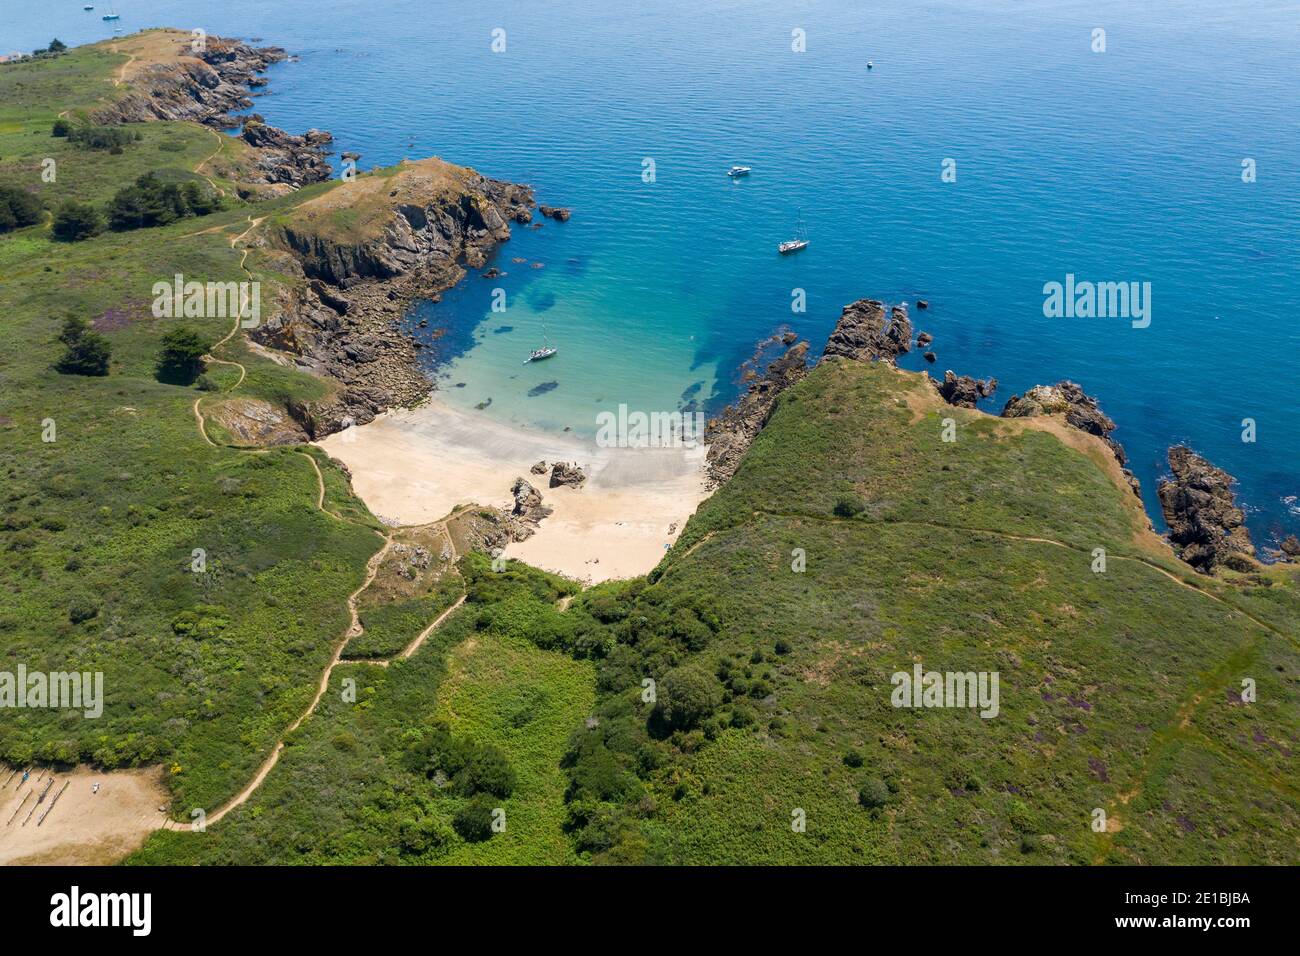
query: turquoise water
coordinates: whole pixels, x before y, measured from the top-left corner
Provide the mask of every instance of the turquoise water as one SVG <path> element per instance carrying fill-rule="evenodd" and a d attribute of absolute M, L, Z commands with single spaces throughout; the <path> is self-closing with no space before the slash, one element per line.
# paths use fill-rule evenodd
<path fill-rule="evenodd" d="M 932 308 L 913 317 L 936 338 L 937 368 L 1000 379 L 992 410 L 1033 383 L 1078 380 L 1116 421 L 1152 513 L 1167 446 L 1186 441 L 1238 477 L 1257 542 L 1300 527 L 1300 436 L 1292 423 L 1300 333 L 1291 313 L 1300 296 L 1300 128 L 1296 121 L 1300 24 L 1285 2 L 1044 2 L 1040 0 L 648 2 L 481 3 L 121 0 L 122 29 L 164 24 L 263 39 L 302 56 L 276 68 L 256 110 L 292 132 L 319 125 L 362 154 L 362 168 L 431 153 L 536 187 L 541 201 L 573 207 L 572 222 L 517 232 L 494 263 L 509 274 L 499 282 L 472 278 L 423 314 L 452 331 L 437 343 L 447 399 L 508 420 L 590 432 L 597 410 L 622 402 L 643 410 L 672 409 L 696 397 L 716 406 L 736 393 L 735 369 L 759 339 L 786 324 L 821 347 L 842 305 L 858 297 L 929 299 Z M 1070 274 L 1096 281 L 1151 281 L 1152 325 L 1135 330 L 1126 319 L 1045 319 L 1042 285 Z M 7 12 L 3 49 L 96 39 L 112 31 L 76 2 Z M 812 247 L 789 259 L 774 253 L 802 210 Z M 544 364 L 520 364 L 545 332 L 561 354 Z M 733 162 L 754 166 L 750 179 L 733 184 L 723 173 Z M 506 53 L 490 52 L 492 28 L 506 28 Z M 806 289 L 807 312 L 791 313 L 791 289 Z M 791 53 L 791 29 L 806 30 L 807 53 Z M 1093 27 L 1107 30 L 1107 52 L 1090 51 Z M 1241 160 L 1257 161 L 1258 182 L 1242 183 Z M 1258 441 L 1241 442 L 1242 419 L 1256 419 Z M 507 312 L 490 312 L 492 289 L 505 289 Z M 957 182 L 941 182 L 941 162 L 956 159 Z M 657 182 L 641 181 L 645 158 L 655 159 Z"/>

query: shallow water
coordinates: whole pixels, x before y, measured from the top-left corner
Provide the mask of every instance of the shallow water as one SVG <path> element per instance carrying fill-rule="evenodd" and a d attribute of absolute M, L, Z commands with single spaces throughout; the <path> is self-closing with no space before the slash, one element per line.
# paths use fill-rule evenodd
<path fill-rule="evenodd" d="M 912 318 L 935 336 L 936 368 L 1000 379 L 992 410 L 1033 383 L 1078 380 L 1116 421 L 1152 513 L 1167 446 L 1186 441 L 1238 477 L 1257 542 L 1300 527 L 1299 436 L 1288 399 L 1296 393 L 1300 189 L 1297 56 L 1300 28 L 1290 4 L 1270 0 L 1206 2 L 816 0 L 795 7 L 780 0 L 432 3 L 428 2 L 123 0 L 116 4 L 123 31 L 161 24 L 264 39 L 302 57 L 273 69 L 270 93 L 255 109 L 292 132 L 321 125 L 369 166 L 433 153 L 536 188 L 541 201 L 574 208 L 572 222 L 517 232 L 493 264 L 509 274 L 498 282 L 474 277 L 423 314 L 453 331 L 439 343 L 446 400 L 502 420 L 590 432 L 597 411 L 623 402 L 644 410 L 674 409 L 694 396 L 722 402 L 736 392 L 735 370 L 757 341 L 785 323 L 821 347 L 843 304 L 860 297 L 930 299 L 931 309 Z M 1126 319 L 1047 319 L 1042 286 L 1070 272 L 1082 279 L 1152 283 L 1152 324 L 1139 330 Z M 7 11 L 1 48 L 101 39 L 112 29 L 75 2 Z M 802 210 L 812 247 L 793 258 L 775 254 Z M 527 368 L 522 360 L 547 335 L 560 354 Z M 750 179 L 733 183 L 723 173 L 734 162 L 755 167 Z M 1107 52 L 1090 51 L 1093 28 L 1107 30 Z M 1258 182 L 1242 183 L 1241 161 L 1257 161 Z M 806 30 L 807 52 L 791 52 L 792 29 Z M 792 289 L 806 290 L 807 312 L 791 312 Z M 506 28 L 506 52 L 491 52 L 493 28 Z M 957 160 L 957 182 L 941 181 L 943 159 Z M 1258 441 L 1241 441 L 1244 418 L 1257 421 Z M 490 312 L 496 287 L 506 291 L 506 313 Z M 642 182 L 645 159 L 655 160 L 656 182 Z"/>

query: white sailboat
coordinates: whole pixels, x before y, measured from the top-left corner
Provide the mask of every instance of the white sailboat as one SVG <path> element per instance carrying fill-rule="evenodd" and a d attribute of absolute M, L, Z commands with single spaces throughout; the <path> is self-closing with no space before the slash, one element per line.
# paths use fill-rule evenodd
<path fill-rule="evenodd" d="M 800 214 L 796 230 L 796 238 L 782 242 L 778 246 L 778 252 L 783 255 L 787 255 L 801 250 L 807 247 L 810 243 L 806 236 L 806 230 L 803 223 L 802 217 Z"/>
<path fill-rule="evenodd" d="M 526 365 L 534 361 L 540 361 L 551 357 L 558 353 L 558 349 L 549 345 L 549 341 L 545 329 L 543 325 L 543 343 L 542 347 L 530 351 L 529 358 L 522 364 Z"/>

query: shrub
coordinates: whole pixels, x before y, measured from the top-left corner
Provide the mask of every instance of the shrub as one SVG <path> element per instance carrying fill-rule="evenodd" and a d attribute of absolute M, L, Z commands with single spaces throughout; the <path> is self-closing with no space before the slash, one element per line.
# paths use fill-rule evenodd
<path fill-rule="evenodd" d="M 473 748 L 466 764 L 455 777 L 454 782 L 456 793 L 466 796 L 481 793 L 489 793 L 499 797 L 509 796 L 513 792 L 516 782 L 516 777 L 502 752 L 491 744 Z"/>
<path fill-rule="evenodd" d="M 833 507 L 833 512 L 836 516 L 844 518 L 852 518 L 865 511 L 865 505 L 857 496 L 849 494 L 843 494 L 837 497 Z"/>
<path fill-rule="evenodd" d="M 66 119 L 58 118 L 54 123 L 50 134 L 54 137 L 64 138 L 69 136 L 72 129 L 71 124 Z"/>
<path fill-rule="evenodd" d="M 431 850 L 439 849 L 446 845 L 450 837 L 449 831 L 433 817 L 423 817 L 418 819 L 403 822 L 400 827 L 399 840 L 400 852 L 404 855 L 422 855 Z"/>
<path fill-rule="evenodd" d="M 864 757 L 858 750 L 850 750 L 844 755 L 843 760 L 844 764 L 852 768 L 859 768 L 863 766 L 864 762 Z"/>
<path fill-rule="evenodd" d="M 457 833 L 468 842 L 479 842 L 489 839 L 492 835 L 492 814 L 495 807 L 495 801 L 486 795 L 480 794 L 464 802 L 454 815 L 452 824 Z"/>
<path fill-rule="evenodd" d="M 92 619 L 98 615 L 100 609 L 97 603 L 88 598 L 79 597 L 73 599 L 69 606 L 68 615 L 70 621 L 74 624 L 79 624 Z"/>
<path fill-rule="evenodd" d="M 700 669 L 687 666 L 668 671 L 659 682 L 655 713 L 669 729 L 686 730 L 697 726 L 721 704 L 721 689 L 712 675 Z"/>
<path fill-rule="evenodd" d="M 53 235 L 57 240 L 70 242 L 81 241 L 99 234 L 103 228 L 103 219 L 99 212 L 91 205 L 75 201 L 68 201 L 63 204 L 55 216 L 53 224 Z"/>
<path fill-rule="evenodd" d="M 868 776 L 861 783 L 859 793 L 859 804 L 869 809 L 877 809 L 886 805 L 890 798 L 890 791 L 886 783 L 879 776 Z"/>

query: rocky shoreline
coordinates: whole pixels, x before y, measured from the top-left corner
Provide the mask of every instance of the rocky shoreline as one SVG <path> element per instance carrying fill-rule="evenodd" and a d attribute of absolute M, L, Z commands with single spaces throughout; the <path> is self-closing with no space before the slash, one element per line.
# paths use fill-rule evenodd
<path fill-rule="evenodd" d="M 1212 575 L 1219 566 L 1245 572 L 1259 569 L 1254 548 L 1232 491 L 1233 477 L 1184 446 L 1169 449 L 1172 477 L 1160 481 L 1157 490 L 1175 553 L 1198 572 Z M 781 340 L 790 348 L 759 376 L 753 374 L 746 393 L 707 424 L 707 475 L 711 488 L 725 483 L 735 474 L 746 451 L 771 416 L 781 393 L 805 377 L 809 370 L 807 341 L 795 342 L 792 335 Z M 913 347 L 913 329 L 905 303 L 888 308 L 879 300 L 861 299 L 844 307 L 821 358 L 864 362 L 881 361 L 893 365 Z M 1127 466 L 1127 454 L 1111 435 L 1117 424 L 1103 413 L 1097 400 L 1072 381 L 1065 380 L 1052 385 L 1037 385 L 1007 401 L 999 416 L 1007 419 L 1060 415 L 1068 426 L 1101 439 L 1114 455 L 1131 490 L 1141 499 L 1140 482 Z M 947 371 L 941 381 L 927 375 L 927 379 L 946 404 L 973 409 L 996 390 L 997 379 L 981 380 Z M 1300 560 L 1300 540 L 1291 537 L 1275 555 L 1281 560 Z M 916 346 L 923 348 L 934 340 L 928 332 L 916 335 Z"/>
<path fill-rule="evenodd" d="M 290 273 L 303 278 L 303 284 L 287 294 L 278 313 L 251 334 L 257 342 L 292 355 L 298 367 L 340 382 L 343 388 L 329 401 L 289 408 L 312 440 L 370 420 L 388 408 L 413 406 L 427 397 L 434 387 L 418 361 L 422 343 L 409 336 L 402 320 L 415 301 L 433 300 L 463 279 L 467 268 L 480 268 L 497 245 L 510 239 L 510 223 L 530 222 L 534 200 L 530 187 L 493 180 L 464 169 L 464 176 L 453 191 L 422 190 L 425 179 L 444 172 L 439 160 L 404 164 L 394 176 L 402 184 L 383 197 L 382 226 L 372 235 L 359 240 L 331 238 L 295 220 L 278 227 L 266 240 Z"/>
<path fill-rule="evenodd" d="M 293 430 L 302 438 L 317 439 L 350 426 L 365 423 L 389 408 L 415 405 L 434 389 L 418 358 L 423 344 L 408 334 L 401 321 L 412 304 L 423 299 L 434 300 L 464 278 L 466 268 L 481 268 L 498 244 L 510 238 L 510 223 L 530 223 L 536 204 L 530 187 L 494 180 L 434 159 L 400 166 L 398 187 L 383 195 L 364 191 L 365 174 L 341 185 L 373 205 L 377 222 L 373 234 L 337 236 L 316 228 L 317 211 L 309 200 L 307 218 L 291 218 L 254 240 L 293 281 L 281 290 L 273 315 L 249 334 L 257 344 L 286 355 L 300 368 L 341 384 L 335 395 L 321 403 L 291 403 L 287 409 L 296 427 L 246 420 L 253 437 L 264 431 L 275 441 L 286 441 Z M 190 50 L 188 35 L 174 33 L 176 56 L 139 68 L 119 97 L 92 117 L 103 124 L 157 121 L 194 121 L 220 130 L 242 127 L 239 137 L 252 150 L 253 164 L 239 167 L 240 198 L 255 200 L 280 195 L 329 179 L 333 170 L 325 158 L 334 140 L 330 133 L 312 128 L 299 137 L 270 125 L 257 113 L 239 119 L 231 114 L 253 106 L 253 90 L 266 86 L 265 69 L 290 57 L 277 46 L 256 47 L 238 40 L 208 36 L 203 51 Z M 568 208 L 545 206 L 542 214 L 561 223 L 571 218 Z M 324 209 L 321 220 L 338 210 Z"/>
<path fill-rule="evenodd" d="M 253 106 L 251 90 L 267 84 L 263 74 L 271 64 L 289 59 L 286 51 L 279 47 L 254 47 L 234 39 L 208 36 L 203 50 L 145 67 L 133 77 L 126 92 L 91 116 L 93 121 L 104 125 L 156 121 L 190 121 L 225 130 L 243 127 L 239 138 L 257 151 L 258 161 L 250 183 L 289 189 L 328 179 L 333 171 L 325 158 L 333 138 L 329 132 L 313 129 L 298 137 L 266 124 L 259 115 L 239 119 L 230 114 Z"/>

